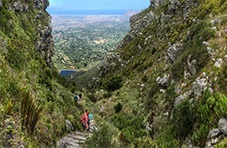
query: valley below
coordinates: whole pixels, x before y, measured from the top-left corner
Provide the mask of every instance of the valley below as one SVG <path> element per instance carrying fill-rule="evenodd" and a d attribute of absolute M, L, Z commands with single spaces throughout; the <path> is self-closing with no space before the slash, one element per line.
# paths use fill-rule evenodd
<path fill-rule="evenodd" d="M 92 68 L 108 54 L 112 53 L 117 47 L 119 43 L 127 33 L 129 30 L 129 15 L 53 15 L 52 18 L 53 36 L 55 45 L 54 47 L 55 53 L 53 59 L 55 66 L 59 71 L 62 69 L 66 69 L 87 70 Z"/>

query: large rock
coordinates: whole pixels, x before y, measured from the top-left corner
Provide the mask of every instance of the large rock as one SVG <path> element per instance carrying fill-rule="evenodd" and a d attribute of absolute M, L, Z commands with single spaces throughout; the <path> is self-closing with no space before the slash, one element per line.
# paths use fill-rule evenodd
<path fill-rule="evenodd" d="M 192 89 L 193 94 L 197 97 L 201 96 L 203 92 L 208 88 L 206 87 L 208 83 L 208 80 L 205 78 L 199 78 L 199 76 L 193 84 Z"/>
<path fill-rule="evenodd" d="M 221 118 L 218 123 L 218 127 L 221 132 L 225 135 L 227 136 L 227 120 L 225 118 Z"/>
<path fill-rule="evenodd" d="M 69 131 L 73 131 L 74 129 L 73 125 L 72 124 L 69 120 L 65 120 L 66 126 L 66 130 Z"/>
<path fill-rule="evenodd" d="M 20 1 L 16 1 L 16 3 L 15 1 L 13 5 L 14 11 L 19 12 L 23 11 L 23 6 Z"/>
<path fill-rule="evenodd" d="M 215 128 L 217 129 L 211 129 L 213 130 L 209 131 L 209 133 L 207 137 L 207 139 L 210 139 L 215 138 L 221 134 L 219 133 L 221 133 L 219 129 Z"/>
<path fill-rule="evenodd" d="M 192 91 L 187 91 L 189 92 L 186 92 L 182 95 L 178 96 L 175 100 L 174 105 L 177 106 L 184 100 L 187 98 L 189 98 L 190 94 L 191 96 Z"/>
<path fill-rule="evenodd" d="M 156 81 L 160 86 L 164 87 L 168 87 L 170 83 L 170 76 L 165 74 L 162 78 L 160 77 L 157 78 Z"/>
<path fill-rule="evenodd" d="M 197 72 L 195 66 L 197 62 L 194 58 L 194 60 L 191 60 L 191 55 L 189 55 L 187 59 L 187 61 L 188 69 L 191 75 L 197 74 L 195 73 Z"/>
<path fill-rule="evenodd" d="M 168 57 L 170 62 L 173 63 L 177 60 L 180 55 L 182 51 L 182 45 L 180 44 L 173 44 L 172 46 L 171 44 L 167 51 L 167 55 Z"/>

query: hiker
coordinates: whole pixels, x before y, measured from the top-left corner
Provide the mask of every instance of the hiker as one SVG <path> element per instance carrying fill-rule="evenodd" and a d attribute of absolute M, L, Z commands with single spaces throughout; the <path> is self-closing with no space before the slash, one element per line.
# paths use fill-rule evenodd
<path fill-rule="evenodd" d="M 90 113 L 88 113 L 88 130 L 90 130 L 90 125 L 93 115 Z"/>
<path fill-rule="evenodd" d="M 89 112 L 86 110 L 82 116 L 80 120 L 84 129 L 86 129 L 87 132 L 89 130 L 88 123 L 88 118 Z"/>
<path fill-rule="evenodd" d="M 82 94 L 80 93 L 79 95 L 75 95 L 74 98 L 75 102 L 78 103 L 76 102 L 81 102 L 82 100 Z"/>

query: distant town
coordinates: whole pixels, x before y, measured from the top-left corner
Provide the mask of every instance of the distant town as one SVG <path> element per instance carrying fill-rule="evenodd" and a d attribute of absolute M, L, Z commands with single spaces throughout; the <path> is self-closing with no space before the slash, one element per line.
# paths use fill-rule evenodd
<path fill-rule="evenodd" d="M 53 32 L 52 32 L 55 44 L 54 48 L 55 52 L 53 59 L 55 66 L 58 70 L 65 69 L 88 70 L 94 66 L 100 61 L 108 54 L 116 50 L 117 46 L 129 30 L 129 17 L 135 13 L 133 11 L 129 11 L 123 15 L 76 15 L 62 14 L 60 15 L 52 14 L 52 24 Z"/>

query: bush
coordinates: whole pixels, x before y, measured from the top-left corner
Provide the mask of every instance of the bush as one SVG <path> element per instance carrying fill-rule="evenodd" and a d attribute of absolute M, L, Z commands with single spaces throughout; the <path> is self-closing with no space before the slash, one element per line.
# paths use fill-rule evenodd
<path fill-rule="evenodd" d="M 161 132 L 158 136 L 156 140 L 158 147 L 168 148 L 171 147 L 175 148 L 180 147 L 180 146 L 179 142 L 175 138 L 173 131 L 173 127 L 169 125 L 170 126 L 168 126 L 163 130 Z"/>
<path fill-rule="evenodd" d="M 193 133 L 192 138 L 193 145 L 196 145 L 200 147 L 204 147 L 207 139 L 207 136 L 209 132 L 209 127 L 207 125 L 201 124 L 203 125 L 199 125 L 201 126 Z"/>
<path fill-rule="evenodd" d="M 105 88 L 109 91 L 114 91 L 122 87 L 122 83 L 123 79 L 120 77 L 114 77 L 110 79 L 110 80 L 106 82 L 104 86 L 105 86 Z"/>
<path fill-rule="evenodd" d="M 22 124 L 22 128 L 23 130 L 26 129 L 26 130 L 28 133 L 28 134 L 32 135 L 35 129 L 35 127 L 40 117 L 40 113 L 42 110 L 43 109 L 39 106 L 28 92 L 22 92 L 21 109 Z"/>
<path fill-rule="evenodd" d="M 96 102 L 97 100 L 97 98 L 94 93 L 90 93 L 87 95 L 89 99 L 93 102 Z"/>
<path fill-rule="evenodd" d="M 103 98 L 108 98 L 112 96 L 112 93 L 111 92 L 107 92 L 103 94 Z"/>
<path fill-rule="evenodd" d="M 122 110 L 123 106 L 119 101 L 118 104 L 114 106 L 115 112 L 116 113 L 118 113 Z"/>
<path fill-rule="evenodd" d="M 194 108 L 191 103 L 187 100 L 183 100 L 173 111 L 173 119 L 171 120 L 173 127 L 173 131 L 177 139 L 178 138 L 180 140 L 184 140 L 188 135 L 188 134 L 192 133 L 193 127 L 195 116 Z"/>
<path fill-rule="evenodd" d="M 141 115 L 137 116 L 126 114 L 120 113 L 113 116 L 112 121 L 113 125 L 114 125 L 120 130 L 121 130 L 120 140 L 126 144 L 132 143 L 136 145 L 136 139 L 148 136 L 148 131 L 146 131 L 143 121 L 144 121 L 144 117 Z"/>
<path fill-rule="evenodd" d="M 93 132 L 93 136 L 87 139 L 85 144 L 87 148 L 109 148 L 114 147 L 111 143 L 112 135 L 114 135 L 112 128 L 111 128 L 107 125 L 103 125 L 105 126 L 100 129 L 101 130 L 95 131 Z"/>

